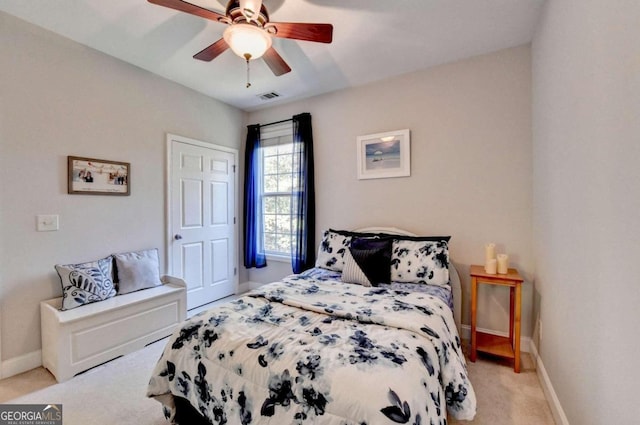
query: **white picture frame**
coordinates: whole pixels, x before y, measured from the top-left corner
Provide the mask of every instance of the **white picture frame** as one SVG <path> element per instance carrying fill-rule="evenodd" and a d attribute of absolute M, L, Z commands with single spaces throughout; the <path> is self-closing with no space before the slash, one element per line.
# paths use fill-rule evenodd
<path fill-rule="evenodd" d="M 403 177 L 410 176 L 410 129 L 403 129 L 388 132 L 359 136 L 357 138 L 357 179 L 369 179 Z"/>

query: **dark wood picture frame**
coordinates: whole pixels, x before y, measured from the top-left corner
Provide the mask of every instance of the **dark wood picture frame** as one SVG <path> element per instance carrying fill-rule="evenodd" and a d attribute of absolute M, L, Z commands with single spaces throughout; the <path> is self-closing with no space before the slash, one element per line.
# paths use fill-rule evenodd
<path fill-rule="evenodd" d="M 124 162 L 81 157 L 72 156 L 68 156 L 68 194 L 130 196 L 130 163 Z"/>

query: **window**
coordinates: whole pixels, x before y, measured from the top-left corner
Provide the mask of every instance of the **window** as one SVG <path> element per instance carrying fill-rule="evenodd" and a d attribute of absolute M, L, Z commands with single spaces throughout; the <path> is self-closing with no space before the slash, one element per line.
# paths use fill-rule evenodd
<path fill-rule="evenodd" d="M 295 221 L 296 199 L 295 195 L 299 179 L 299 144 L 293 144 L 293 136 L 292 123 L 288 122 L 277 126 L 268 127 L 261 131 L 262 193 L 262 207 L 263 237 L 265 254 L 290 258 L 296 243 Z"/>
<path fill-rule="evenodd" d="M 308 112 L 293 116 L 285 125 L 278 126 L 274 124 L 263 126 L 257 124 L 248 126 L 245 155 L 244 210 L 244 265 L 248 268 L 260 268 L 267 266 L 266 257 L 270 253 L 273 259 L 290 259 L 293 272 L 299 273 L 313 266 L 315 261 L 315 194 L 311 116 Z"/>

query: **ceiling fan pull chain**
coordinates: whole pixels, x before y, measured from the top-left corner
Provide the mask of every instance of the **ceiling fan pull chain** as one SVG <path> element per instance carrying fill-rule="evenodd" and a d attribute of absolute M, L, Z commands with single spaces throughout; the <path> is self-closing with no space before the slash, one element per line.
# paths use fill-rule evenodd
<path fill-rule="evenodd" d="M 247 74 L 247 79 L 246 88 L 247 88 L 251 87 L 250 78 L 250 61 L 251 55 L 247 53 L 247 54 L 244 55 L 246 60 Z"/>

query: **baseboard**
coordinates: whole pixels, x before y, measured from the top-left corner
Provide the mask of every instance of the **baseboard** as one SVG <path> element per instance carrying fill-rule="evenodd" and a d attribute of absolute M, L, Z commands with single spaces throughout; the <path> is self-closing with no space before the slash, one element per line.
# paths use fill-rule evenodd
<path fill-rule="evenodd" d="M 531 343 L 531 354 L 536 364 L 536 371 L 544 393 L 545 397 L 549 404 L 554 420 L 557 425 L 570 425 L 549 378 L 541 358 L 534 343 Z"/>
<path fill-rule="evenodd" d="M 533 344 L 531 337 L 521 336 L 520 341 L 520 347 L 522 352 L 531 353 L 530 348 Z M 497 331 L 483 328 L 475 328 L 479 331 L 485 333 L 504 337 L 508 337 L 508 333 L 506 332 Z M 470 340 L 471 336 L 471 327 L 468 325 L 462 325 L 461 327 L 462 333 L 461 338 L 463 339 Z"/>
<path fill-rule="evenodd" d="M 242 294 L 251 290 L 256 289 L 264 284 L 262 284 L 262 283 L 250 281 L 245 281 L 247 282 L 239 283 L 238 287 L 238 291 L 237 294 Z"/>
<path fill-rule="evenodd" d="M 0 376 L 2 379 L 10 377 L 42 366 L 42 354 L 40 349 L 26 354 L 3 361 L 1 367 L 2 375 Z"/>

